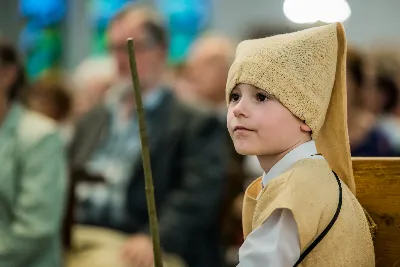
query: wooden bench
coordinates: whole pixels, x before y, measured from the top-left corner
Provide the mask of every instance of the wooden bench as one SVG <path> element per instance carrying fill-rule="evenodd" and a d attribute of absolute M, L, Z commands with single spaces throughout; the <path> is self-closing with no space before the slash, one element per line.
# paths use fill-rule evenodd
<path fill-rule="evenodd" d="M 400 266 L 400 158 L 353 158 L 353 167 L 356 186 L 356 195 L 362 206 L 367 210 L 378 227 L 378 230 L 374 240 L 377 267 L 385 267 Z"/>

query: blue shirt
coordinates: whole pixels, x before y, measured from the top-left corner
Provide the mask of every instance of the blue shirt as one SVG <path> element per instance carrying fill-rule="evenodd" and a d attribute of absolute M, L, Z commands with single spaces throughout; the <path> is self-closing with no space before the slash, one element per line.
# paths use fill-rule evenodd
<path fill-rule="evenodd" d="M 110 126 L 108 131 L 108 135 L 92 156 L 86 166 L 86 168 L 89 173 L 102 175 L 105 179 L 105 183 L 99 184 L 95 184 L 83 183 L 78 186 L 77 196 L 78 196 L 77 214 L 76 214 L 78 222 L 83 223 L 99 225 L 104 225 L 118 229 L 126 223 L 126 198 L 127 188 L 132 178 L 133 164 L 141 155 L 141 147 L 138 122 L 135 115 L 124 120 L 120 116 L 122 103 L 118 101 L 108 105 L 111 116 Z M 145 98 L 144 107 L 147 111 L 153 110 L 159 106 L 166 91 L 162 90 L 154 90 Z"/>

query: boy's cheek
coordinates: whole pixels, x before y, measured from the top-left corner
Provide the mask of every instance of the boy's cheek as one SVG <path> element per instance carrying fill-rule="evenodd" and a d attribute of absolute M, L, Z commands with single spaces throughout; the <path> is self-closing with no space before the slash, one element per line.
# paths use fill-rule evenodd
<path fill-rule="evenodd" d="M 231 124 L 232 126 L 232 120 L 233 116 L 231 115 L 229 111 L 228 110 L 227 119 L 227 123 L 226 125 L 228 130 L 230 134 L 234 131 L 233 130 Z"/>

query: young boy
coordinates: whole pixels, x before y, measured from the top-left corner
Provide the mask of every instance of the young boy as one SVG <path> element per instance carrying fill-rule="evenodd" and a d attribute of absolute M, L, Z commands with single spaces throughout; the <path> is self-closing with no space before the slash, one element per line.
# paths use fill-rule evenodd
<path fill-rule="evenodd" d="M 244 41 L 238 46 L 235 60 L 229 72 L 226 90 L 228 105 L 228 128 L 238 153 L 246 155 L 256 155 L 265 174 L 249 186 L 245 194 L 243 210 L 243 225 L 245 241 L 239 252 L 240 267 L 270 266 L 277 267 L 303 266 L 344 267 L 370 267 L 375 265 L 373 244 L 368 222 L 361 206 L 355 197 L 355 186 L 353 177 L 347 128 L 346 107 L 346 41 L 343 26 L 339 23 L 274 37 Z"/>

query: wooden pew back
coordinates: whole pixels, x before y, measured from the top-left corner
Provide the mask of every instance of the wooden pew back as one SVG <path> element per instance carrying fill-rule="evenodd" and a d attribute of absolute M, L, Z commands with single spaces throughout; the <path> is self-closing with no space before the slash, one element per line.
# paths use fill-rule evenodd
<path fill-rule="evenodd" d="M 400 158 L 353 158 L 353 168 L 356 186 L 356 195 L 361 204 L 369 213 L 378 227 L 378 230 L 374 240 L 377 267 L 385 267 L 400 266 Z"/>

